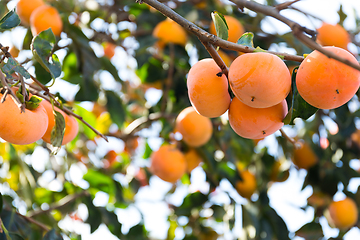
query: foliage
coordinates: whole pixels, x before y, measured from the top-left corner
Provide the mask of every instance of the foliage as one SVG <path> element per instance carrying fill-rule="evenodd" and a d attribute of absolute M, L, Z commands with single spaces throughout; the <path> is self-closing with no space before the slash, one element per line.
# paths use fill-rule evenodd
<path fill-rule="evenodd" d="M 166 17 L 144 3 L 140 4 L 133 0 L 109 1 L 71 1 L 46 1 L 60 11 L 64 26 L 62 36 L 56 37 L 49 28 L 37 36 L 33 36 L 28 26 L 22 25 L 14 9 L 6 9 L 9 1 L 0 1 L 0 32 L 7 33 L 14 30 L 26 32 L 22 40 L 19 58 L 10 57 L 6 46 L 1 45 L 1 71 L 8 81 L 15 82 L 14 73 L 24 78 L 32 94 L 48 97 L 48 88 L 61 107 L 65 106 L 79 116 L 80 132 L 73 141 L 54 151 L 61 144 L 58 137 L 54 136 L 55 147 L 40 140 L 32 144 L 21 146 L 1 141 L 0 146 L 0 215 L 1 223 L 0 239 L 32 239 L 37 240 L 82 239 L 75 226 L 80 223 L 87 224 L 92 234 L 103 224 L 118 239 L 145 239 L 158 238 L 151 229 L 147 213 L 152 208 L 140 209 L 146 201 L 140 197 L 148 190 L 160 196 L 153 196 L 166 210 L 166 227 L 164 239 L 290 239 L 296 235 L 311 239 L 321 239 L 324 235 L 320 220 L 334 195 L 341 190 L 360 206 L 360 192 L 353 192 L 347 189 L 351 180 L 360 176 L 358 169 L 352 167 L 360 153 L 360 132 L 357 128 L 360 115 L 358 92 L 348 104 L 333 110 L 323 110 L 312 107 L 301 98 L 295 85 L 296 69 L 293 73 L 292 90 L 287 99 L 289 112 L 283 123 L 290 124 L 284 128 L 291 137 L 274 134 L 259 143 L 239 136 L 232 130 L 225 116 L 211 119 L 213 130 L 212 138 L 204 145 L 195 149 L 203 161 L 196 171 L 186 174 L 174 184 L 165 183 L 149 171 L 151 154 L 159 147 L 158 141 L 172 143 L 184 153 L 191 148 L 174 133 L 176 115 L 190 105 L 185 78 L 193 61 L 212 57 L 196 36 L 188 31 L 187 45 L 163 44 L 152 35 L 152 29 Z M 223 40 L 228 38 L 227 25 L 222 15 L 232 15 L 242 23 L 247 32 L 237 43 L 249 48 L 256 47 L 257 51 L 266 51 L 272 46 L 284 46 L 294 49 L 299 56 L 310 53 L 310 49 L 298 41 L 291 32 L 281 35 L 268 33 L 261 27 L 266 15 L 241 12 L 234 6 L 215 0 L 193 0 L 189 1 L 162 1 L 180 15 L 207 31 L 214 18 L 216 22 L 216 29 Z M 319 159 L 318 163 L 306 171 L 306 175 L 302 189 L 311 188 L 314 194 L 322 195 L 320 203 L 309 200 L 300 210 L 314 208 L 313 220 L 294 232 L 289 230 L 286 222 L 270 203 L 268 192 L 274 181 L 272 168 L 279 162 L 283 163 L 277 178 L 298 170 L 291 161 L 298 138 L 307 142 Z M 240 172 L 245 169 L 255 174 L 257 181 L 257 192 L 249 199 L 241 198 L 235 189 L 236 183 L 242 180 Z M 117 45 L 116 54 L 111 60 L 102 55 L 102 45 L 106 41 Z M 130 226 L 126 214 L 135 210 L 140 217 L 130 216 L 136 222 Z M 58 124 L 55 135 L 63 134 L 63 120 L 57 118 Z M 228 49 L 221 49 L 232 59 L 238 56 L 238 52 Z M 194 188 L 198 176 L 204 176 L 203 188 Z M 341 6 L 339 14 L 342 23 L 347 16 Z M 63 83 L 59 92 L 55 93 L 51 90 L 58 83 Z M 70 89 L 79 89 L 72 98 L 66 95 Z M 349 229 L 341 229 L 337 237 L 342 238 Z M 270 6 L 275 6 L 278 1 L 267 1 Z M 285 60 L 288 66 L 300 64 Z M 160 99 L 156 99 L 154 92 L 161 93 Z M 98 135 L 88 125 L 97 129 Z M 152 186 L 165 188 L 153 190 Z M 217 196 L 224 196 L 220 202 Z"/>

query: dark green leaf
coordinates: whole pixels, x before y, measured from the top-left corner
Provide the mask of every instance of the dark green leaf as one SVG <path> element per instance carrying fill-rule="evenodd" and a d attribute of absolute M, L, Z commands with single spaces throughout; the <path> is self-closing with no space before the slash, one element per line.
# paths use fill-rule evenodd
<path fill-rule="evenodd" d="M 7 77 L 11 77 L 11 74 L 15 72 L 19 73 L 24 77 L 28 79 L 30 78 L 30 75 L 24 67 L 20 65 L 17 61 L 12 58 L 8 58 L 8 61 L 3 65 L 2 69 L 4 73 L 5 73 Z"/>
<path fill-rule="evenodd" d="M 296 231 L 296 236 L 298 236 L 308 240 L 317 240 L 323 238 L 324 236 L 320 223 L 312 222 L 310 222 L 301 227 L 300 229 Z"/>
<path fill-rule="evenodd" d="M 100 208 L 101 214 L 102 212 L 102 217 L 103 223 L 107 226 L 111 233 L 120 238 L 122 237 L 121 228 L 122 227 L 121 223 L 119 223 L 117 215 L 113 212 L 108 211 L 106 208 Z"/>
<path fill-rule="evenodd" d="M 220 13 L 216 11 L 215 11 L 211 13 L 212 20 L 213 20 L 217 36 L 222 39 L 225 40 L 229 39 L 228 38 L 228 29 L 229 29 L 225 19 L 223 15 Z"/>
<path fill-rule="evenodd" d="M 93 188 L 99 191 L 102 191 L 110 194 L 114 192 L 114 184 L 112 178 L 102 173 L 96 171 L 92 169 L 89 169 L 87 173 L 82 178 L 88 182 L 89 182 L 91 188 Z"/>
<path fill-rule="evenodd" d="M 35 58 L 51 75 L 53 79 L 58 78 L 61 74 L 61 65 L 57 55 L 52 53 L 56 40 L 51 28 L 48 29 L 44 31 L 43 31 L 35 37 L 34 38 L 31 45 L 31 49 L 33 54 Z"/>
<path fill-rule="evenodd" d="M 9 11 L 0 21 L 0 30 L 6 30 L 11 29 L 19 25 L 20 23 L 20 19 L 18 15 L 16 13 L 14 8 L 13 10 Z"/>
<path fill-rule="evenodd" d="M 91 233 L 92 233 L 97 230 L 100 225 L 102 222 L 102 216 L 101 212 L 98 208 L 93 205 L 91 197 L 89 196 L 84 199 L 84 202 L 88 209 L 88 217 L 86 221 L 84 221 L 90 225 L 90 227 Z"/>
<path fill-rule="evenodd" d="M 126 234 L 126 239 L 133 240 L 147 240 L 148 238 L 146 236 L 146 230 L 143 224 L 139 223 L 131 228 L 130 229 L 127 235 Z"/>
<path fill-rule="evenodd" d="M 343 10 L 343 6 L 341 3 L 340 6 L 338 13 L 337 11 L 339 17 L 339 21 L 338 24 L 343 25 L 344 21 L 347 17 L 347 15 Z"/>
<path fill-rule="evenodd" d="M 30 97 L 29 101 L 25 102 L 25 105 L 27 109 L 31 110 L 35 110 L 39 105 L 42 100 L 41 98 L 34 95 Z"/>
<path fill-rule="evenodd" d="M 237 43 L 241 45 L 253 48 L 254 46 L 253 42 L 254 36 L 255 35 L 251 32 L 247 32 L 245 33 L 238 39 Z"/>
<path fill-rule="evenodd" d="M 121 99 L 120 98 L 115 92 L 111 91 L 106 91 L 107 104 L 106 104 L 108 112 L 110 113 L 110 116 L 113 122 L 121 129 L 122 129 L 125 119 L 125 115 L 126 115 L 125 111 L 124 106 Z"/>
<path fill-rule="evenodd" d="M 203 194 L 200 192 L 196 192 L 191 194 L 190 194 L 185 197 L 183 202 L 181 206 L 176 209 L 175 208 L 175 213 L 178 215 L 190 216 L 191 212 L 192 209 L 201 207 L 208 199 L 208 196 Z"/>
<path fill-rule="evenodd" d="M 294 68 L 292 76 L 292 85 L 291 89 L 292 94 L 290 102 L 291 104 L 289 111 L 285 118 L 283 119 L 284 124 L 294 125 L 294 122 L 293 122 L 295 118 L 300 118 L 306 120 L 314 114 L 318 109 L 309 104 L 302 98 L 297 90 L 296 83 L 296 75 L 298 67 Z"/>
<path fill-rule="evenodd" d="M 44 69 L 42 65 L 36 61 L 34 61 L 35 73 L 37 81 L 38 80 L 43 84 L 45 85 L 51 81 L 52 77 L 50 73 L 45 69 Z"/>
<path fill-rule="evenodd" d="M 64 116 L 59 112 L 55 110 L 53 110 L 55 119 L 55 124 L 51 132 L 51 144 L 55 147 L 61 147 L 66 126 Z"/>
<path fill-rule="evenodd" d="M 3 207 L 3 198 L 1 192 L 0 193 L 0 214 L 1 214 Z"/>
<path fill-rule="evenodd" d="M 106 70 L 113 76 L 116 81 L 121 83 L 123 82 L 120 78 L 118 72 L 118 71 L 108 58 L 104 57 L 103 57 L 99 60 L 101 60 L 102 69 Z"/>
<path fill-rule="evenodd" d="M 62 236 L 60 234 L 56 233 L 55 229 L 53 229 L 51 230 L 45 234 L 45 235 L 42 240 L 63 240 Z"/>

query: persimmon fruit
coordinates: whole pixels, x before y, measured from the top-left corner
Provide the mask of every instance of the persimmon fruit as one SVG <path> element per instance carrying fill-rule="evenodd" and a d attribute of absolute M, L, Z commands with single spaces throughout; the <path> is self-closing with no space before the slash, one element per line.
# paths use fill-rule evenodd
<path fill-rule="evenodd" d="M 30 25 L 32 33 L 35 36 L 39 34 L 41 32 L 48 29 L 49 28 L 51 28 L 55 36 L 60 36 L 60 35 L 62 31 L 63 25 L 61 17 L 57 9 L 49 5 L 42 5 L 34 10 L 30 18 Z"/>
<path fill-rule="evenodd" d="M 116 45 L 110 42 L 106 42 L 103 44 L 104 56 L 105 56 L 109 59 L 111 59 L 115 54 Z"/>
<path fill-rule="evenodd" d="M 151 163 L 150 170 L 153 174 L 157 176 L 163 180 L 169 182 L 174 183 L 181 178 L 186 171 L 186 161 L 183 153 L 179 150 L 173 145 L 162 145 L 158 150 L 152 153 L 151 158 Z"/>
<path fill-rule="evenodd" d="M 236 43 L 241 36 L 245 33 L 245 30 L 241 22 L 234 17 L 229 15 L 225 15 L 224 17 L 228 26 L 228 41 Z M 212 22 L 210 26 L 210 33 L 216 35 L 216 31 L 214 23 Z"/>
<path fill-rule="evenodd" d="M 257 182 L 255 176 L 250 171 L 246 170 L 243 171 L 239 173 L 242 179 L 242 181 L 237 181 L 235 187 L 235 188 L 240 195 L 245 198 L 250 198 L 256 190 L 257 186 Z"/>
<path fill-rule="evenodd" d="M 337 24 L 333 25 L 333 24 L 326 23 L 324 22 L 321 27 L 317 29 L 318 34 L 317 35 L 317 42 L 323 46 L 333 46 L 342 48 L 346 50 L 349 48 L 347 47 L 350 42 L 350 36 L 349 34 L 341 25 Z"/>
<path fill-rule="evenodd" d="M 231 99 L 228 90 L 228 84 L 227 77 L 222 72 L 214 60 L 210 58 L 206 58 L 199 61 L 192 66 L 188 74 L 187 81 L 188 94 L 192 105 L 198 113 L 204 116 L 209 118 L 218 117 L 225 113 L 229 107 Z"/>
<path fill-rule="evenodd" d="M 79 127 L 77 120 L 72 116 L 68 115 L 65 113 L 60 109 L 56 107 L 55 106 L 55 110 L 61 113 L 63 116 L 65 120 L 65 130 L 62 142 L 62 146 L 68 143 L 74 139 L 78 133 Z M 39 104 L 41 105 L 45 108 L 48 118 L 48 123 L 46 131 L 42 138 L 46 143 L 51 143 L 51 132 L 55 125 L 55 119 L 51 103 L 45 100 L 44 100 Z"/>
<path fill-rule="evenodd" d="M 230 66 L 228 75 L 230 86 L 235 96 L 245 104 L 251 107 L 258 108 L 265 108 L 273 106 L 283 101 L 291 90 L 291 77 L 288 69 L 286 65 L 278 56 L 264 52 L 258 52 L 256 53 L 250 53 L 239 56 L 234 60 Z"/>
<path fill-rule="evenodd" d="M 329 223 L 337 228 L 345 230 L 353 226 L 357 223 L 358 219 L 358 208 L 354 200 L 348 197 L 344 199 L 339 201 L 335 201 L 331 202 L 328 208 L 330 217 L 329 222 Z"/>
<path fill-rule="evenodd" d="M 267 136 L 272 134 L 278 130 L 284 125 L 283 121 L 288 111 L 287 102 L 284 100 L 280 103 L 274 106 L 266 108 L 256 108 L 250 107 L 242 102 L 236 97 L 234 97 L 230 105 L 229 112 L 228 111 L 229 121 L 230 125 L 235 132 L 242 137 L 250 139 L 261 139 Z"/>
<path fill-rule="evenodd" d="M 30 144 L 42 138 L 46 131 L 48 123 L 48 119 L 46 111 L 41 104 L 34 110 L 25 109 L 25 112 L 21 112 L 19 108 L 15 103 L 13 98 L 8 94 L 4 102 L 0 104 L 0 110 L 1 114 L 0 121 L 0 137 L 6 141 L 13 144 L 22 145 Z M 12 88 L 13 91 L 16 92 L 18 88 Z M 2 98 L 3 94 L 0 94 L 0 98 Z"/>
<path fill-rule="evenodd" d="M 315 50 L 308 55 L 300 65 L 296 77 L 296 83 L 298 91 L 302 98 L 312 106 L 322 109 L 333 109 L 341 106 L 349 101 L 356 93 L 360 85 L 360 71 L 359 71 L 336 60 L 329 58 L 323 54 Z M 338 56 L 342 57 L 355 64 L 359 64 L 354 56 L 344 49 L 337 47 L 323 47 L 327 50 L 332 52 Z"/>
<path fill-rule="evenodd" d="M 201 115 L 197 113 L 193 107 L 187 107 L 178 114 L 176 121 L 175 129 L 182 135 L 184 142 L 188 145 L 192 147 L 199 147 L 207 143 L 210 139 L 213 131 L 212 124 L 210 119 Z"/>
<path fill-rule="evenodd" d="M 299 142 L 298 140 L 297 145 L 299 145 L 294 148 L 292 161 L 298 168 L 307 170 L 313 166 L 318 162 L 318 158 L 317 156 L 311 148 L 308 143 L 300 141 Z"/>
<path fill-rule="evenodd" d="M 186 171 L 189 173 L 198 166 L 202 161 L 202 159 L 196 151 L 195 149 L 190 149 L 189 151 L 184 154 L 186 162 L 187 168 L 186 166 Z"/>
<path fill-rule="evenodd" d="M 172 43 L 181 45 L 185 45 L 187 41 L 187 36 L 186 32 L 179 24 L 172 20 L 168 18 L 163 21 L 159 22 L 155 27 L 153 31 L 153 36 L 159 39 L 164 43 Z"/>
<path fill-rule="evenodd" d="M 16 6 L 16 11 L 21 21 L 24 25 L 29 25 L 30 23 L 30 18 L 33 11 L 39 7 L 44 5 L 45 3 L 42 1 L 44 0 L 19 0 Z"/>

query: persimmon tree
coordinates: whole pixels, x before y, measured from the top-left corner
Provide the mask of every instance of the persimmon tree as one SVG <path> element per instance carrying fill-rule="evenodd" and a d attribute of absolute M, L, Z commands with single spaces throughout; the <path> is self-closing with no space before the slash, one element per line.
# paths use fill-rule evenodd
<path fill-rule="evenodd" d="M 320 31 L 306 27 L 284 16 L 282 11 L 294 11 L 320 23 L 321 19 L 297 8 L 296 1 L 283 2 L 267 0 L 265 4 L 243 0 L 218 1 L 214 0 L 166 1 L 149 0 L 93 1 L 52 0 L 34 1 L 0 1 L 0 68 L 1 91 L 0 116 L 0 181 L 0 239 L 81 239 L 81 231 L 66 226 L 83 223 L 94 233 L 103 223 L 117 239 L 159 239 L 149 224 L 148 210 L 139 207 L 144 192 L 156 194 L 166 213 L 166 226 L 161 226 L 164 239 L 291 239 L 297 236 L 307 239 L 323 239 L 324 233 L 320 219 L 325 218 L 331 227 L 339 229 L 336 239 L 341 239 L 353 228 L 359 227 L 360 192 L 348 189 L 351 181 L 360 176 L 357 159 L 360 152 L 359 101 L 360 66 L 358 62 L 360 18 L 355 19 L 357 30 L 345 30 L 342 26 L 347 16 L 340 5 L 338 26 L 324 23 Z M 303 189 L 310 188 L 312 193 L 303 209 L 314 209 L 313 219 L 295 231 L 288 228 L 288 222 L 271 206 L 268 192 L 274 182 L 280 184 L 297 171 L 306 172 Z M 286 34 L 270 34 L 262 26 L 268 16 L 290 27 Z M 43 124 L 37 119 L 19 121 L 34 109 L 42 110 Z M 25 33 L 16 37 L 15 47 L 2 43 L 3 39 L 16 33 Z M 296 54 L 273 50 L 274 46 L 285 46 Z M 123 215 L 134 208 L 139 216 Z M 204 175 L 201 189 L 193 186 Z M 232 189 L 223 190 L 222 183 L 227 183 Z M 343 193 L 343 199 L 333 198 L 339 192 Z M 11 111 L 6 107 L 9 102 L 15 104 Z M 23 134 L 32 139 L 24 142 Z M 68 96 L 71 88 L 76 93 Z M 218 201 L 216 195 L 226 200 Z"/>

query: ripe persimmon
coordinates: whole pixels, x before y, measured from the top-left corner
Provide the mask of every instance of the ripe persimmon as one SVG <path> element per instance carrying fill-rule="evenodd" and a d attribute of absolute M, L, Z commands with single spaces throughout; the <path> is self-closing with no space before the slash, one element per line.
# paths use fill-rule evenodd
<path fill-rule="evenodd" d="M 214 60 L 210 58 L 206 58 L 201 60 L 192 66 L 188 74 L 187 81 L 188 94 L 192 105 L 198 113 L 206 117 L 218 117 L 225 113 L 229 107 L 231 99 L 228 90 L 228 83 L 227 78 L 222 72 Z"/>
<path fill-rule="evenodd" d="M 238 20 L 234 17 L 229 15 L 225 15 L 224 17 L 228 26 L 228 41 L 236 43 L 238 40 L 245 32 L 244 28 L 240 21 Z M 210 26 L 210 33 L 216 35 L 216 31 L 214 23 L 212 22 Z"/>
<path fill-rule="evenodd" d="M 33 11 L 37 8 L 45 4 L 43 1 L 44 0 L 19 0 L 16 6 L 16 11 L 21 21 L 24 25 L 29 25 L 30 23 L 30 17 Z"/>
<path fill-rule="evenodd" d="M 344 230 L 348 229 L 356 224 L 358 220 L 358 208 L 354 200 L 348 197 L 344 199 L 339 201 L 335 201 L 331 202 L 328 208 L 329 214 L 329 219 L 328 217 L 329 224 L 337 228 Z"/>
<path fill-rule="evenodd" d="M 183 138 L 184 142 L 190 146 L 194 147 L 198 147 L 203 145 L 207 143 L 210 139 L 212 135 L 213 127 L 212 129 L 212 124 L 210 119 L 201 115 L 197 113 L 193 107 L 187 107 L 179 113 L 178 117 L 177 115 L 175 130 L 181 133 Z"/>
<path fill-rule="evenodd" d="M 77 120 L 72 116 L 68 115 L 65 113 L 60 109 L 56 107 L 55 106 L 55 110 L 61 113 L 63 116 L 65 120 L 65 130 L 63 138 L 62 145 L 64 145 L 71 141 L 75 138 L 78 133 L 79 127 Z M 42 138 L 44 142 L 51 143 L 51 132 L 53 128 L 55 125 L 55 119 L 51 103 L 45 100 L 44 100 L 39 104 L 42 105 L 46 110 L 46 112 L 49 120 L 48 122 L 47 129 L 45 133 Z"/>
<path fill-rule="evenodd" d="M 181 178 L 186 171 L 186 161 L 183 153 L 179 150 L 173 145 L 162 145 L 158 150 L 153 152 L 151 156 L 151 162 L 150 171 L 154 174 L 160 178 L 165 181 L 174 183 Z"/>
<path fill-rule="evenodd" d="M 306 142 L 298 141 L 297 144 L 298 145 L 294 148 L 292 162 L 299 168 L 308 170 L 306 169 L 308 169 L 315 165 L 318 161 L 318 157 L 317 156 L 311 148 Z"/>
<path fill-rule="evenodd" d="M 187 35 L 185 30 L 178 24 L 172 20 L 168 18 L 167 19 L 158 23 L 155 27 L 153 31 L 153 36 L 160 39 L 163 43 L 172 43 L 181 45 L 185 45 L 187 41 Z"/>
<path fill-rule="evenodd" d="M 359 71 L 336 60 L 329 58 L 323 54 L 315 50 L 308 55 L 300 65 L 296 77 L 296 83 L 298 91 L 302 98 L 312 106 L 322 109 L 333 109 L 341 106 L 350 100 L 358 90 L 360 83 L 360 71 Z M 342 48 L 334 47 L 324 47 L 325 49 L 334 53 L 338 56 L 344 58 L 353 63 L 358 64 L 356 58 L 350 53 Z"/>
<path fill-rule="evenodd" d="M 46 111 L 42 105 L 40 105 L 34 110 L 25 109 L 25 112 L 21 113 L 20 109 L 15 103 L 13 99 L 10 95 L 7 95 L 6 100 L 2 103 L 0 103 L 0 110 L 1 114 L 0 123 L 0 137 L 6 141 L 13 144 L 24 145 L 32 143 L 42 138 L 43 135 L 45 134 L 48 123 L 48 119 Z M 12 88 L 13 91 L 16 92 L 18 88 Z M 4 94 L 0 94 L 0 98 L 2 98 Z"/>
<path fill-rule="evenodd" d="M 257 182 L 255 176 L 250 171 L 246 170 L 239 173 L 242 179 L 242 181 L 237 181 L 236 184 L 235 188 L 240 195 L 245 198 L 249 198 L 248 199 L 252 196 L 255 191 L 257 187 Z"/>
<path fill-rule="evenodd" d="M 187 166 L 186 169 L 188 173 L 189 173 L 198 166 L 202 161 L 202 159 L 196 151 L 195 149 L 190 149 L 189 151 L 184 154 L 186 161 Z"/>
<path fill-rule="evenodd" d="M 342 48 L 346 50 L 348 49 L 347 47 L 350 42 L 350 36 L 348 32 L 340 25 L 338 24 L 334 25 L 327 23 L 324 22 L 321 27 L 317 29 L 318 34 L 317 35 L 317 42 L 322 45 L 325 46 L 333 46 Z"/>
<path fill-rule="evenodd" d="M 109 59 L 111 59 L 115 54 L 116 45 L 110 42 L 106 42 L 103 44 L 104 56 L 105 56 Z"/>
<path fill-rule="evenodd" d="M 55 36 L 60 36 L 63 26 L 62 20 L 59 13 L 57 9 L 49 5 L 42 5 L 34 10 L 30 18 L 30 23 L 32 34 L 35 36 L 39 34 L 41 32 L 48 29 L 49 28 L 51 28 Z"/>
<path fill-rule="evenodd" d="M 273 106 L 283 101 L 291 90 L 291 77 L 288 69 L 286 65 L 278 56 L 264 52 L 258 52 L 256 53 L 250 53 L 241 55 L 234 60 L 230 66 L 228 76 L 231 88 L 237 98 L 250 107 L 259 108 L 265 108 Z"/>
<path fill-rule="evenodd" d="M 253 108 L 241 102 L 238 98 L 234 97 L 230 105 L 229 112 L 228 111 L 229 121 L 230 125 L 235 132 L 239 135 L 245 138 L 252 139 L 261 139 L 267 136 L 272 134 L 278 130 L 284 125 L 283 121 L 288 111 L 287 102 L 284 100 L 280 103 L 274 106 L 266 108 Z"/>

